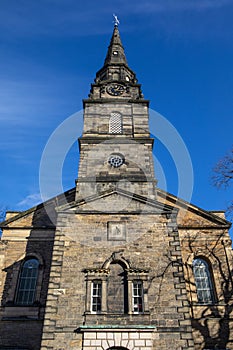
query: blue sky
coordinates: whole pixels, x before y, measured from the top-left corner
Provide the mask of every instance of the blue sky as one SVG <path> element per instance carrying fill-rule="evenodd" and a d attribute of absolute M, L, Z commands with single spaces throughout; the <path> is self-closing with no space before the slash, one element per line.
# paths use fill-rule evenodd
<path fill-rule="evenodd" d="M 191 0 L 105 1 L 41 0 L 36 2 L 27 0 L 9 0 L 0 2 L 0 63 L 1 67 L 0 86 L 0 121 L 1 127 L 0 150 L 1 177 L 0 188 L 0 204 L 10 210 L 24 210 L 40 201 L 39 191 L 39 164 L 44 147 L 51 134 L 59 125 L 65 119 L 82 108 L 82 99 L 87 97 L 96 72 L 102 67 L 113 28 L 113 13 L 117 14 L 121 22 L 119 28 L 129 65 L 136 73 L 145 97 L 151 101 L 150 107 L 160 113 L 172 123 L 184 141 L 192 159 L 194 178 L 193 203 L 207 210 L 220 210 L 225 208 L 232 197 L 232 190 L 218 190 L 211 185 L 211 171 L 216 162 L 232 147 L 233 111 L 233 0 Z M 177 179 L 176 169 L 165 147 L 160 142 L 155 142 L 155 154 L 163 168 L 166 177 L 168 190 L 176 195 Z M 63 190 L 73 188 L 78 165 L 77 145 L 73 145 L 64 163 L 63 176 Z"/>

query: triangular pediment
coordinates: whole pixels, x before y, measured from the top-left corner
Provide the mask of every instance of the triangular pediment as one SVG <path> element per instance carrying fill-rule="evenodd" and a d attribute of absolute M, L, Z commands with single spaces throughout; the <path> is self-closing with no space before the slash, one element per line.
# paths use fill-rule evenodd
<path fill-rule="evenodd" d="M 180 198 L 160 189 L 157 189 L 157 195 L 156 199 L 150 199 L 143 196 L 120 189 L 107 190 L 98 194 L 93 195 L 86 198 L 81 198 L 75 201 L 75 187 L 65 193 L 53 198 L 48 201 L 23 212 L 17 213 L 12 217 L 1 223 L 1 228 L 12 227 L 26 227 L 30 226 L 47 227 L 54 226 L 55 222 L 48 222 L 48 214 L 51 216 L 49 207 L 52 211 L 56 208 L 57 212 L 62 211 L 71 211 L 80 213 L 89 212 L 122 213 L 162 213 L 169 214 L 174 213 L 178 215 L 177 220 L 179 227 L 184 228 L 201 227 L 220 228 L 228 228 L 232 225 L 224 217 L 224 212 L 213 212 L 207 211 L 199 207 L 185 201 Z M 53 214 L 54 220 L 57 220 Z"/>
<path fill-rule="evenodd" d="M 76 213 L 119 213 L 126 214 L 124 213 L 139 214 L 137 213 L 167 214 L 171 215 L 172 213 L 177 214 L 177 209 L 170 205 L 157 201 L 157 200 L 148 198 L 131 192 L 120 189 L 110 189 L 88 197 L 84 199 L 82 198 L 66 205 L 59 207 L 56 211 L 72 211 Z"/>

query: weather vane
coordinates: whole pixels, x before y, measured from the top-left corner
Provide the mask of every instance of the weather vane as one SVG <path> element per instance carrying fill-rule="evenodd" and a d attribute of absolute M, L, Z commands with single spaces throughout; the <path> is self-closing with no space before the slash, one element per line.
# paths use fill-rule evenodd
<path fill-rule="evenodd" d="M 118 18 L 115 14 L 113 14 L 114 20 L 114 26 L 118 26 L 120 23 L 119 19 Z"/>

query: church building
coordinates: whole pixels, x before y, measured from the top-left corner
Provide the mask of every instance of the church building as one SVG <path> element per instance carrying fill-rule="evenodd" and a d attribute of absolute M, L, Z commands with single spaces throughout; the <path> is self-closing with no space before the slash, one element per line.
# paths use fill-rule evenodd
<path fill-rule="evenodd" d="M 150 137 L 149 122 L 149 101 L 145 99 L 135 74 L 128 65 L 116 22 L 103 66 L 97 73 L 88 98 L 84 100 L 84 127 L 79 142 L 80 157 L 77 177 L 74 188 L 26 211 L 20 212 L 7 212 L 6 220 L 1 223 L 2 233 L 0 245 L 0 349 L 43 350 L 202 350 L 216 350 L 233 349 L 233 289 L 232 270 L 233 266 L 231 240 L 229 234 L 230 223 L 225 219 L 223 212 L 211 212 L 202 209 L 160 189 L 157 184 L 152 155 L 154 139 Z"/>

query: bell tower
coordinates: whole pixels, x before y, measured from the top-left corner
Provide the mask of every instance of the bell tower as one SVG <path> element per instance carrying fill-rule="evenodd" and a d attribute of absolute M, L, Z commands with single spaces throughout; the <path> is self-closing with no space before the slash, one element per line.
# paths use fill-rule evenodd
<path fill-rule="evenodd" d="M 76 199 L 100 192 L 113 187 L 120 187 L 134 193 L 143 195 L 151 199 L 155 199 L 155 188 L 156 182 L 154 176 L 153 161 L 152 156 L 153 140 L 150 136 L 148 123 L 149 115 L 148 113 L 149 101 L 144 99 L 141 89 L 141 85 L 137 82 L 136 74 L 129 68 L 119 33 L 118 25 L 115 24 L 112 36 L 103 67 L 97 72 L 95 80 L 91 87 L 89 98 L 83 101 L 84 111 L 84 127 L 82 136 L 79 138 L 80 154 L 79 175 L 76 184 Z"/>

